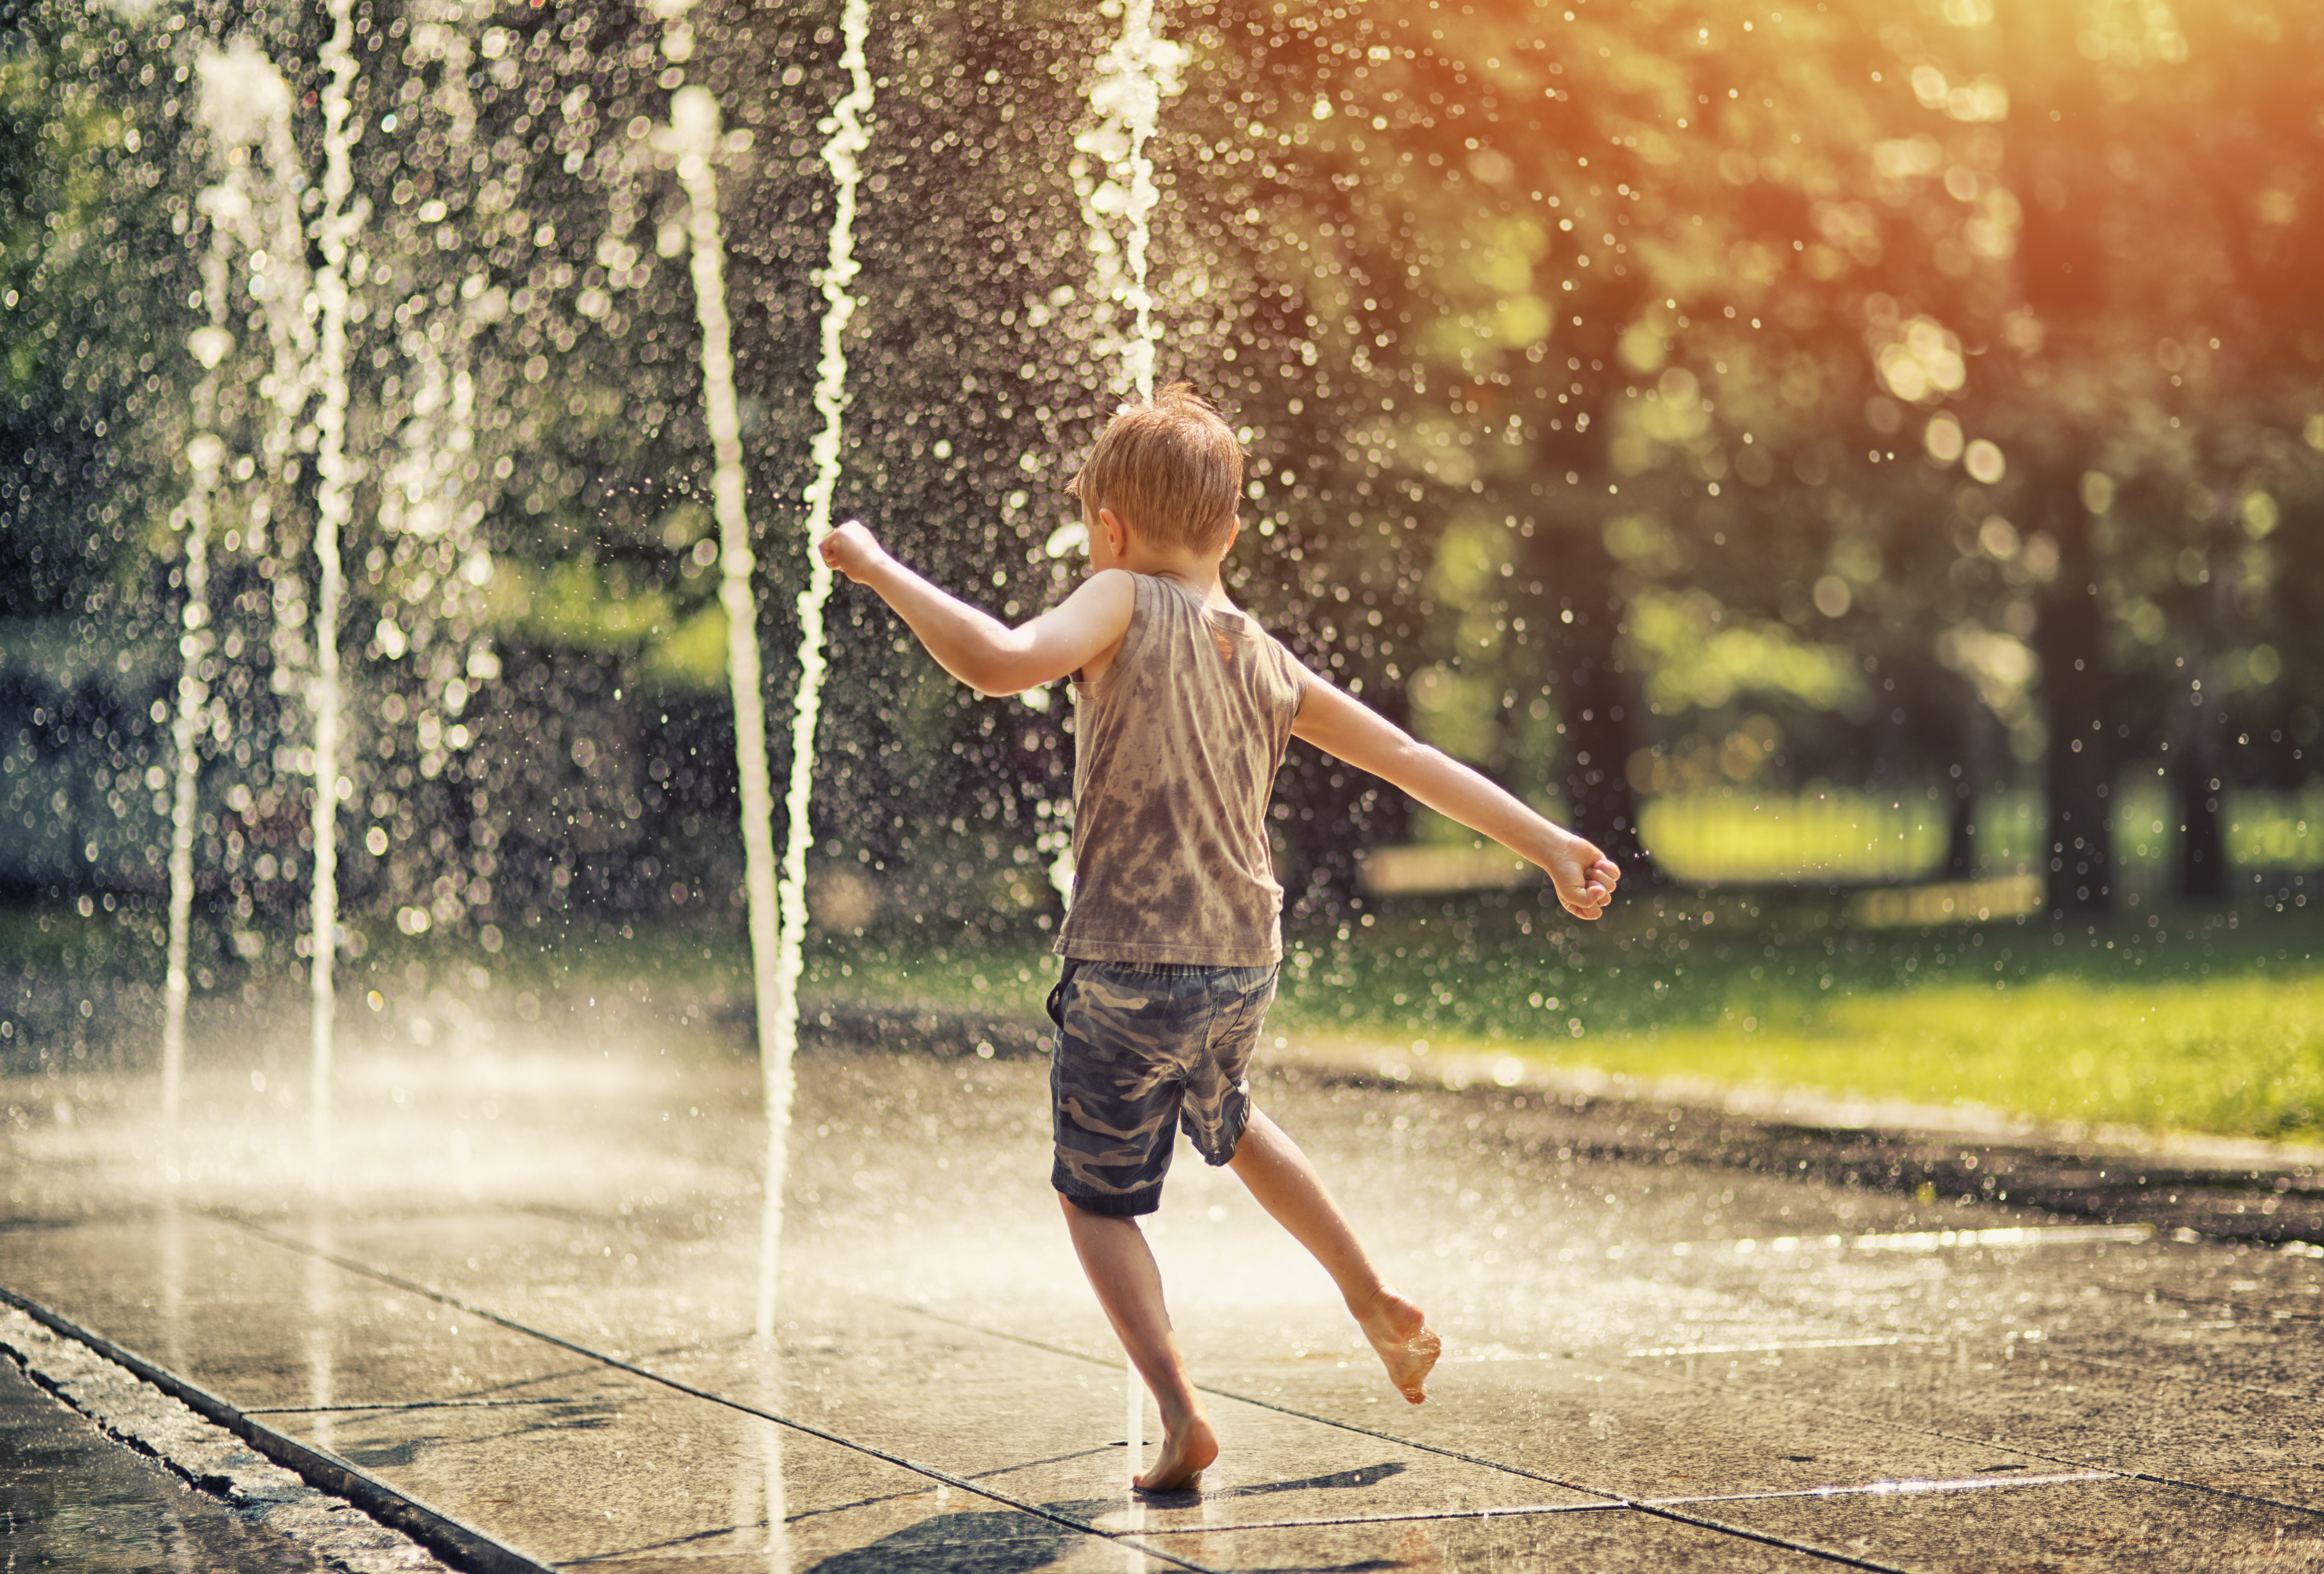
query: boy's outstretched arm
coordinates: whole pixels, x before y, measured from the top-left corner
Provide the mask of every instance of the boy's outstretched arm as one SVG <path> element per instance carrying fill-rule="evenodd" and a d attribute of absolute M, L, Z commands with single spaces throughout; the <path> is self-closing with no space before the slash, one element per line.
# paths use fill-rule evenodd
<path fill-rule="evenodd" d="M 960 679 L 985 695 L 1014 694 L 1076 672 L 1119 644 L 1129 626 L 1135 594 L 1131 576 L 1120 569 L 1104 570 L 1084 583 L 1064 603 L 1014 629 L 933 584 L 890 557 L 862 523 L 850 520 L 823 538 L 816 546 L 832 569 L 872 588 L 905 621 L 936 660 Z"/>
<path fill-rule="evenodd" d="M 1413 738 L 1368 707 L 1327 683 L 1317 681 L 1308 686 L 1293 725 L 1294 735 L 1333 756 L 1390 782 L 1431 808 L 1492 839 L 1542 868 L 1549 875 L 1562 905 L 1576 917 L 1599 918 L 1620 878 L 1618 868 L 1592 843 L 1549 822 L 1481 774 Z"/>

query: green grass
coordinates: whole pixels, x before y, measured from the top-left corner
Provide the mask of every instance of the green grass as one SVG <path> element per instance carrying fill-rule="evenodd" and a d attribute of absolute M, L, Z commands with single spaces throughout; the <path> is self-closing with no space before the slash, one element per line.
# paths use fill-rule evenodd
<path fill-rule="evenodd" d="M 1618 1032 L 1578 1044 L 1527 1044 L 1520 1052 L 1545 1061 L 1638 1076 L 1680 1076 L 1806 1087 L 1929 1104 L 1969 1101 L 2055 1122 L 2118 1125 L 2280 1138 L 2316 1137 L 2324 1119 L 2324 982 L 2312 976 L 2279 981 L 2249 976 L 2211 983 L 2098 984 L 2049 977 L 2006 992 L 1964 983 L 1924 985 L 1908 993 L 1855 995 L 1828 1004 L 1761 1001 L 1775 1020 L 1744 1028 L 1748 1014 L 1714 1028 L 1689 1025 L 1665 1032 Z"/>
<path fill-rule="evenodd" d="M 1858 882 L 1923 878 L 1942 862 L 1946 850 L 1945 806 L 1922 796 L 1893 797 L 1835 789 L 1773 798 L 1735 793 L 1648 798 L 1640 809 L 1641 833 L 1665 868 L 1684 880 L 1764 881 L 1810 879 Z"/>
<path fill-rule="evenodd" d="M 1633 1075 L 1794 1085 L 1925 1103 L 1970 1102 L 2047 1119 L 2293 1139 L 2324 1137 L 2324 930 L 2303 916 L 2173 913 L 2129 917 L 2097 931 L 2034 921 L 1904 932 L 1848 930 L 1824 907 L 1757 910 L 1740 899 L 1643 901 L 1593 934 L 1520 902 L 1454 904 L 1391 913 L 1349 942 L 1326 934 L 1294 952 L 1278 1021 L 1296 1028 L 1427 1042 L 1433 1051 L 1489 1050 L 1558 1066 Z"/>

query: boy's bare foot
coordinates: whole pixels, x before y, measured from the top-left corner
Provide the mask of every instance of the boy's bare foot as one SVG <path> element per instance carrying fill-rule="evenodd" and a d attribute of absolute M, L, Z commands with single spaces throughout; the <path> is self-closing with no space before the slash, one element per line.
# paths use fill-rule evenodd
<path fill-rule="evenodd" d="M 1205 1417 L 1194 1414 L 1167 1431 L 1160 1453 L 1153 1467 L 1133 1477 L 1133 1486 L 1140 1491 L 1153 1493 L 1189 1490 L 1198 1485 L 1201 1473 L 1218 1456 L 1219 1447 L 1214 1431 Z"/>
<path fill-rule="evenodd" d="M 1422 1309 L 1384 1285 L 1368 1306 L 1355 1312 L 1359 1324 L 1385 1367 L 1392 1385 L 1410 1404 L 1418 1404 L 1426 1401 L 1426 1380 L 1442 1352 L 1441 1336 L 1427 1326 Z"/>

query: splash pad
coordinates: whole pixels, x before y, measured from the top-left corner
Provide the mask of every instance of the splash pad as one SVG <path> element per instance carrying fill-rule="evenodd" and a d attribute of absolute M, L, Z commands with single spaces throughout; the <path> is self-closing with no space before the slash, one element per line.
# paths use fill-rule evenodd
<path fill-rule="evenodd" d="M 293 136 L 293 91 L 252 33 L 201 48 L 198 152 L 214 176 L 194 206 L 206 232 L 201 319 L 187 341 L 204 374 L 192 391 L 188 484 L 172 516 L 183 540 L 179 677 L 171 713 L 162 1109 L 174 1123 L 182 1105 L 198 841 L 205 824 L 205 759 L 244 722 L 225 702 L 210 564 L 223 515 L 230 548 L 273 582 L 264 647 L 235 631 L 224 649 L 265 653 L 283 727 L 304 740 L 274 751 L 307 786 L 300 852 L 270 858 L 281 880 L 304 864 L 310 1036 L 305 1098 L 318 1184 L 329 1185 L 341 962 L 368 945 L 342 921 L 341 818 L 385 799 L 347 752 L 350 703 L 372 729 L 418 713 L 424 776 L 451 778 L 501 670 L 488 611 L 512 565 L 485 544 L 483 520 L 510 501 L 511 463 L 484 464 L 493 425 L 479 391 L 521 386 L 485 348 L 522 298 L 489 243 L 516 226 L 482 226 L 464 250 L 445 201 L 414 206 L 418 226 L 356 182 L 357 143 L 389 143 L 405 164 L 485 147 L 477 88 L 507 80 L 512 35 L 458 5 L 429 0 L 393 26 L 422 93 L 367 121 L 354 107 L 372 88 L 353 11 L 332 8 L 318 43 L 318 170 Z M 670 0 L 651 7 L 666 117 L 631 124 L 601 163 L 603 288 L 584 287 L 576 308 L 603 320 L 609 293 L 642 272 L 632 237 L 670 176 L 656 247 L 688 266 L 715 549 L 691 558 L 715 564 L 735 737 L 742 878 L 768 1143 L 756 1328 L 774 1328 L 809 872 L 829 572 L 812 553 L 796 601 L 783 847 L 776 849 L 757 574 L 763 557 L 747 502 L 744 397 L 737 378 L 720 171 L 752 138 L 724 130 L 718 95 L 687 80 L 699 49 L 690 6 Z M 1142 2 L 1120 8 L 1120 32 L 1095 60 L 1086 95 L 1095 125 L 1074 138 L 1076 186 L 1101 317 L 1086 332 L 1114 387 L 1149 395 L 1159 334 L 1148 276 L 1151 216 L 1159 199 L 1148 144 L 1186 61 Z M 833 204 L 816 281 L 823 300 L 799 543 L 829 529 L 842 472 L 857 262 L 854 226 L 876 95 L 865 58 L 871 18 L 853 2 L 838 17 L 840 94 L 817 129 Z M 364 667 L 349 690 L 339 631 L 351 597 L 344 557 L 364 486 L 365 524 L 394 567 L 418 565 L 376 620 L 367 659 L 424 673 L 420 697 L 380 704 Z M 382 312 L 394 286 L 412 292 L 364 373 L 402 393 L 363 423 L 389 443 L 351 452 L 352 327 Z M 457 925 L 495 870 L 489 853 L 393 913 L 405 937 Z M 263 348 L 262 397 L 221 410 L 220 384 Z M 376 859 L 393 838 L 375 825 L 357 845 Z M 489 922 L 477 932 L 496 961 L 506 933 Z M 235 787 L 226 806 L 251 819 L 252 791 Z M 483 171 L 506 145 L 472 160 Z"/>

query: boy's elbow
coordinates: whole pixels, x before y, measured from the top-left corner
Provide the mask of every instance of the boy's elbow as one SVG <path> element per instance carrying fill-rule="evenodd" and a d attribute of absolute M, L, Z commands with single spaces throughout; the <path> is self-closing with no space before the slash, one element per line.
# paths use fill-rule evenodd
<path fill-rule="evenodd" d="M 1028 676 L 1022 662 L 1005 654 L 994 654 L 955 669 L 955 675 L 979 694 L 987 697 L 1001 697 L 1018 694 L 1033 686 L 1036 680 Z"/>
<path fill-rule="evenodd" d="M 989 697 L 1012 692 L 998 668 L 989 662 L 963 660 L 948 665 L 953 676 L 979 695 Z"/>
<path fill-rule="evenodd" d="M 977 639 L 946 651 L 943 664 L 954 677 L 982 695 L 995 696 L 1020 692 L 1027 685 L 1018 680 L 1019 655 L 997 640 Z"/>

